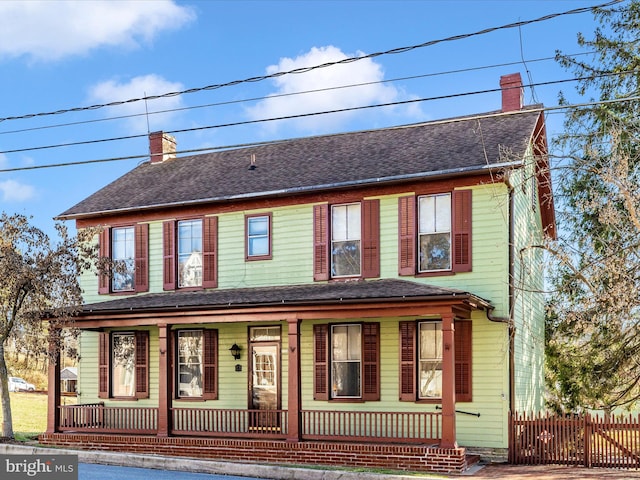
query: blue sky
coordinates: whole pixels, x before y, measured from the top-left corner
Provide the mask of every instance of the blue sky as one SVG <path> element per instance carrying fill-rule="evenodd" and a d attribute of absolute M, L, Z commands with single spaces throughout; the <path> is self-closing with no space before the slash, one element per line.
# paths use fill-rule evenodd
<path fill-rule="evenodd" d="M 456 95 L 499 88 L 499 76 L 520 71 L 526 85 L 563 81 L 572 77 L 552 59 L 557 49 L 569 54 L 581 53 L 576 41 L 578 31 L 590 38 L 597 23 L 591 13 L 569 14 L 515 28 L 503 28 L 481 35 L 465 35 L 606 2 L 582 0 L 476 0 L 192 1 L 4 1 L 0 3 L 0 72 L 0 211 L 33 216 L 33 223 L 54 237 L 52 218 L 137 165 L 144 158 L 48 168 L 14 170 L 49 165 L 146 155 L 148 131 L 175 131 L 179 151 L 398 125 L 490 111 L 500 108 L 500 93 Z M 207 87 L 436 41 L 456 36 L 466 37 L 325 68 L 211 89 Z M 525 102 L 555 106 L 561 89 L 571 101 L 579 101 L 572 82 L 527 88 Z M 255 120 L 452 95 L 447 99 L 418 101 L 391 106 L 271 122 Z M 193 92 L 102 108 L 81 108 L 189 90 Z M 547 118 L 550 137 L 562 127 L 562 114 L 550 113 Z M 40 114 L 72 109 L 76 111 L 52 115 Z M 312 94 L 282 95 L 320 89 Z"/>

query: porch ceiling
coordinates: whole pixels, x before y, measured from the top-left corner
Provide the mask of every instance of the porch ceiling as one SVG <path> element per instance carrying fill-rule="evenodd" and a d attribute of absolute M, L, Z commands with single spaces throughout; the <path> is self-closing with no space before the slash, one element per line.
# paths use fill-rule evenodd
<path fill-rule="evenodd" d="M 175 291 L 163 293 L 155 293 L 118 298 L 107 301 L 84 305 L 80 316 L 96 316 L 123 313 L 176 312 L 176 310 L 223 310 L 262 307 L 326 306 L 331 305 L 365 304 L 387 302 L 433 302 L 438 301 L 460 306 L 470 310 L 491 308 L 490 302 L 471 293 L 461 290 L 396 279 L 342 281 L 319 284 L 189 291 Z"/>

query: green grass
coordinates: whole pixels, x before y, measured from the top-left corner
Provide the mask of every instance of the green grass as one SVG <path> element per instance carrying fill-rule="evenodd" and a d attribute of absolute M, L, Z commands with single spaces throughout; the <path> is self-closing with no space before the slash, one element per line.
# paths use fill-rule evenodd
<path fill-rule="evenodd" d="M 25 441 L 35 439 L 38 435 L 46 430 L 47 416 L 47 395 L 40 393 L 11 392 L 10 396 L 12 416 L 14 434 L 16 440 Z M 76 403 L 76 398 L 63 398 L 61 403 L 66 404 Z M 0 419 L 3 418 L 0 411 Z"/>

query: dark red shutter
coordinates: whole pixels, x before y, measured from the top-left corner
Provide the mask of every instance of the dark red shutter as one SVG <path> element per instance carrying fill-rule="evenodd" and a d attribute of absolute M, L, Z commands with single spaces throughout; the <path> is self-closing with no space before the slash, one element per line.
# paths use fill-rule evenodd
<path fill-rule="evenodd" d="M 416 200 L 414 195 L 399 198 L 398 210 L 399 216 L 399 231 L 398 233 L 399 243 L 398 247 L 399 251 L 399 275 L 404 276 L 415 275 L 416 271 Z"/>
<path fill-rule="evenodd" d="M 468 272 L 472 270 L 471 251 L 471 235 L 472 223 L 471 219 L 472 199 L 472 190 L 457 190 L 452 193 L 453 213 L 452 225 L 453 249 L 453 272 Z"/>
<path fill-rule="evenodd" d="M 149 224 L 137 224 L 135 227 L 135 289 L 136 292 L 145 292 L 149 290 L 148 265 L 148 238 Z"/>
<path fill-rule="evenodd" d="M 110 334 L 107 332 L 99 332 L 98 359 L 99 374 L 98 379 L 98 398 L 109 398 L 109 381 L 110 347 Z"/>
<path fill-rule="evenodd" d="M 329 209 L 328 205 L 314 205 L 313 216 L 313 239 L 314 243 L 313 248 L 313 258 L 314 280 L 317 281 L 329 280 L 329 217 Z"/>
<path fill-rule="evenodd" d="M 376 278 L 380 276 L 380 203 L 377 198 L 372 200 L 364 200 L 362 204 L 362 276 L 365 278 Z"/>
<path fill-rule="evenodd" d="M 165 221 L 163 224 L 163 290 L 174 290 L 176 287 L 176 274 L 175 251 L 175 221 Z"/>
<path fill-rule="evenodd" d="M 135 366 L 136 398 L 149 398 L 149 370 L 148 366 L 149 350 L 148 346 L 149 342 L 149 331 L 135 331 Z"/>
<path fill-rule="evenodd" d="M 455 321 L 455 375 L 456 401 L 461 402 L 472 402 L 472 353 L 471 349 L 472 341 L 472 321 Z"/>
<path fill-rule="evenodd" d="M 203 222 L 203 285 L 202 283 L 203 288 L 217 288 L 217 225 L 218 217 L 204 217 Z"/>
<path fill-rule="evenodd" d="M 328 357 L 329 353 L 328 344 L 328 325 L 324 324 L 320 325 L 314 325 L 313 329 L 314 343 L 314 400 L 329 400 L 328 364 Z"/>
<path fill-rule="evenodd" d="M 416 383 L 417 379 L 416 368 L 416 322 L 412 321 L 403 321 L 399 323 L 400 333 L 400 368 L 399 377 L 400 383 L 399 387 L 400 391 L 399 397 L 400 401 L 416 401 Z"/>
<path fill-rule="evenodd" d="M 363 400 L 368 401 L 375 401 L 380 400 L 380 327 L 379 323 L 364 323 L 363 328 Z"/>
<path fill-rule="evenodd" d="M 217 330 L 209 329 L 203 330 L 204 344 L 204 357 L 203 368 L 204 372 L 203 385 L 203 399 L 217 399 L 218 397 L 217 367 L 218 351 L 218 334 Z"/>
<path fill-rule="evenodd" d="M 105 226 L 99 235 L 99 255 L 100 259 L 106 259 L 110 260 L 110 248 L 111 244 L 110 240 L 111 232 L 111 228 Z M 98 279 L 98 294 L 108 294 L 110 291 L 110 268 L 106 271 L 99 272 Z"/>

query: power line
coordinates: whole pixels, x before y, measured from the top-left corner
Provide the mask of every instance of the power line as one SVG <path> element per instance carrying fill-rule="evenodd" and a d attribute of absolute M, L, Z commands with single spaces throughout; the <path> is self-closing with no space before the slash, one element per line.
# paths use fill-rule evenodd
<path fill-rule="evenodd" d="M 626 102 L 633 101 L 640 101 L 640 96 L 633 96 L 624 98 L 581 103 L 576 104 L 558 105 L 551 107 L 530 108 L 525 110 L 515 111 L 505 113 L 499 112 L 480 115 L 459 117 L 440 121 L 432 121 L 427 123 L 432 124 L 440 124 L 457 122 L 476 119 L 490 118 L 500 116 L 524 114 L 534 112 L 543 112 L 547 114 L 552 114 L 564 110 L 568 110 L 593 106 Z M 42 165 L 0 169 L 0 173 L 33 170 L 102 163 L 138 159 L 145 159 L 149 157 L 148 153 L 145 154 L 106 158 Z M 177 151 L 176 154 L 207 152 L 259 146 L 286 142 L 293 139 L 279 139 L 281 140 L 265 141 L 248 143 Z M 370 107 L 356 107 L 359 108 L 372 108 Z"/>
<path fill-rule="evenodd" d="M 317 69 L 360 61 L 386 55 L 405 53 L 413 50 L 427 47 L 446 42 L 459 40 L 494 32 L 500 30 L 514 28 L 545 21 L 563 16 L 584 13 L 595 9 L 604 8 L 623 2 L 625 0 L 612 0 L 606 3 L 590 7 L 582 7 L 562 12 L 550 14 L 531 20 L 520 21 L 495 27 L 490 27 L 476 32 L 456 35 L 409 46 L 400 47 L 356 57 L 349 57 L 338 61 L 328 62 L 318 65 L 306 67 L 301 67 L 287 71 L 276 72 L 272 74 L 253 77 L 179 91 L 124 100 L 54 111 L 6 117 L 0 117 L 0 122 L 46 116 L 56 115 L 73 112 L 93 110 L 137 102 L 171 97 L 237 85 L 245 83 L 253 83 L 286 75 L 306 73 Z"/>
<path fill-rule="evenodd" d="M 171 134 L 185 133 L 229 127 L 302 118 L 313 116 L 339 113 L 385 107 L 419 103 L 430 101 L 441 100 L 483 94 L 499 92 L 501 88 L 488 89 L 423 98 L 414 99 L 361 106 L 344 108 L 277 117 L 252 120 L 246 120 L 234 122 L 166 131 Z M 147 133 L 132 135 L 63 143 L 22 148 L 0 151 L 1 154 L 21 153 L 25 152 L 102 143 L 143 138 L 147 137 Z M 610 76 L 637 73 L 635 71 L 605 73 L 595 76 L 550 81 L 527 85 L 522 87 L 546 86 Z"/>

